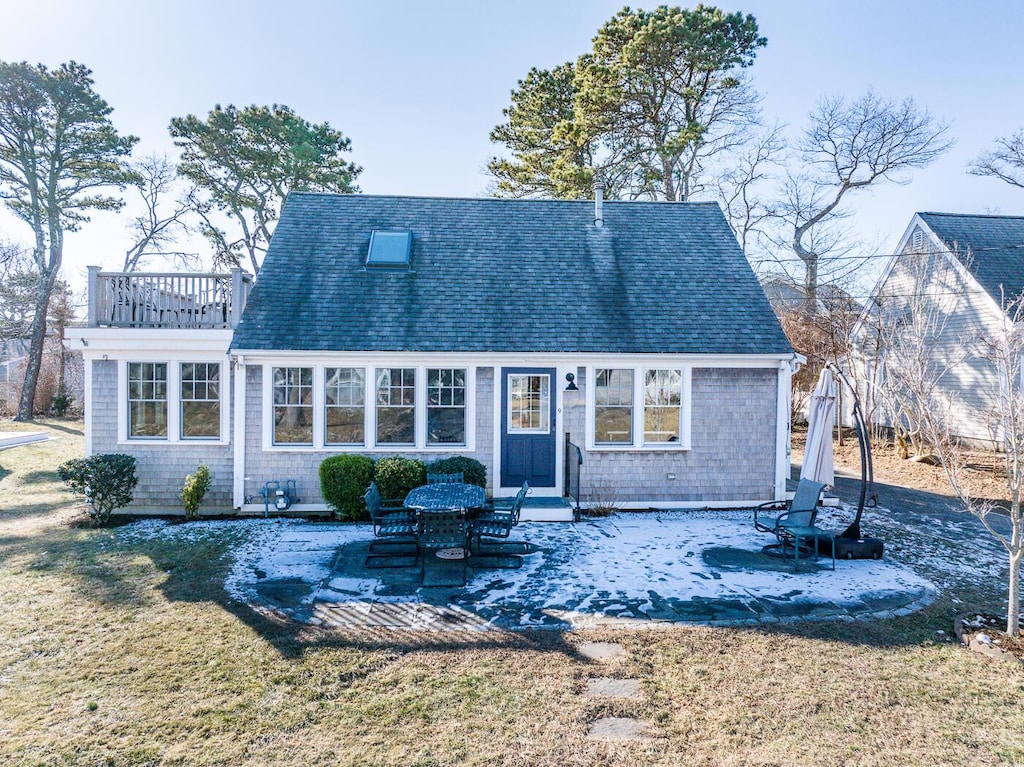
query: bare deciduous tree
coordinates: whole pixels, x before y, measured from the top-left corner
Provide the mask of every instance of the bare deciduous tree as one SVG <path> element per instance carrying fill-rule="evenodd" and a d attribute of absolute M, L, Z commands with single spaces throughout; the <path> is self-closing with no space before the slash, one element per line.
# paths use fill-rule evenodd
<path fill-rule="evenodd" d="M 132 244 L 125 254 L 123 270 L 127 272 L 137 270 L 147 258 L 162 257 L 185 269 L 192 269 L 198 267 L 199 257 L 196 253 L 173 248 L 181 236 L 189 233 L 185 218 L 191 208 L 188 191 L 176 196 L 178 181 L 177 166 L 164 155 L 147 155 L 131 164 L 131 170 L 136 178 L 135 188 L 143 206 L 143 211 L 132 219 L 128 226 Z"/>
<path fill-rule="evenodd" d="M 813 306 L 818 290 L 821 261 L 850 249 L 851 240 L 841 228 L 841 222 L 850 212 L 844 206 L 850 194 L 883 182 L 906 183 L 909 171 L 927 166 L 951 146 L 947 126 L 909 98 L 899 102 L 883 98 L 870 91 L 852 103 L 841 97 L 830 97 L 822 100 L 810 116 L 810 123 L 795 148 L 794 166 L 785 184 L 779 206 L 789 246 L 805 268 L 804 287 L 808 304 Z M 851 260 L 851 268 L 859 262 Z"/>
<path fill-rule="evenodd" d="M 1024 300 L 1019 297 L 1005 305 L 1007 311 L 998 327 L 981 335 L 978 340 L 982 356 L 996 368 L 999 381 L 999 396 L 993 408 L 992 419 L 1003 456 L 1010 502 L 1008 510 L 974 493 L 963 444 L 952 434 L 952 423 L 941 410 L 924 412 L 921 421 L 927 437 L 936 447 L 941 464 L 955 493 L 963 504 L 1005 548 L 1009 559 L 1007 636 L 1019 636 L 1021 607 L 1020 573 L 1024 550 L 1024 514 L 1021 503 L 1021 489 L 1024 484 L 1024 391 L 1022 385 L 1024 350 Z"/>
<path fill-rule="evenodd" d="M 1019 188 L 1024 188 L 1024 130 L 1019 130 L 1009 137 L 1003 137 L 996 139 L 996 147 L 984 153 L 971 164 L 968 172 L 973 175 L 994 177 Z"/>

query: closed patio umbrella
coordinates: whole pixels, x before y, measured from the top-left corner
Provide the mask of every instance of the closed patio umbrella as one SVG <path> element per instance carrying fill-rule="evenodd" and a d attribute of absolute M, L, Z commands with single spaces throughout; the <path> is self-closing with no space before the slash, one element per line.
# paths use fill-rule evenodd
<path fill-rule="evenodd" d="M 821 372 L 818 382 L 812 395 L 809 411 L 807 439 L 801 477 L 834 486 L 835 481 L 832 436 L 831 432 L 834 418 L 836 397 L 836 388 L 832 372 L 826 367 Z"/>

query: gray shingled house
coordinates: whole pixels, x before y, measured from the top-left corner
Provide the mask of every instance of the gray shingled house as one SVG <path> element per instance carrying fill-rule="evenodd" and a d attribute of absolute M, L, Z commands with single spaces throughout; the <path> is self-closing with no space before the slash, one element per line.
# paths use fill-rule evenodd
<path fill-rule="evenodd" d="M 583 459 L 580 482 L 583 500 L 613 500 L 621 507 L 740 506 L 782 497 L 788 472 L 790 378 L 797 360 L 721 212 L 715 204 L 426 198 L 296 193 L 286 203 L 258 279 L 250 292 L 242 274 L 204 276 L 228 286 L 221 301 L 183 301 L 187 309 L 137 324 L 162 301 L 132 301 L 117 293 L 127 275 L 93 273 L 89 327 L 77 330 L 90 368 L 87 450 L 133 452 L 140 460 L 139 507 L 176 507 L 175 490 L 201 460 L 215 470 L 214 505 L 262 513 L 259 492 L 267 480 L 296 479 L 302 508 L 323 508 L 316 471 L 323 458 L 341 451 L 432 459 L 461 454 L 485 463 L 493 496 L 510 495 L 527 479 L 536 497 L 560 498 L 566 490 L 564 466 L 578 445 Z M 149 285 L 148 295 L 176 295 L 193 287 Z M 567 518 L 568 511 L 548 509 L 549 518 Z"/>
<path fill-rule="evenodd" d="M 985 330 L 995 328 L 1006 319 L 1005 306 L 1024 292 L 1024 217 L 923 212 L 915 214 L 877 284 L 854 331 L 855 351 L 851 361 L 862 389 L 862 398 L 874 423 L 890 426 L 895 416 L 887 408 L 881 392 L 885 384 L 886 360 L 878 338 L 880 326 L 892 329 L 911 321 L 912 312 L 927 318 L 937 334 L 929 344 L 936 371 L 951 368 L 943 374 L 937 392 L 950 402 L 954 433 L 972 442 L 990 445 L 999 439 L 990 414 L 998 398 L 999 378 L 995 367 L 978 352 L 975 342 Z"/>

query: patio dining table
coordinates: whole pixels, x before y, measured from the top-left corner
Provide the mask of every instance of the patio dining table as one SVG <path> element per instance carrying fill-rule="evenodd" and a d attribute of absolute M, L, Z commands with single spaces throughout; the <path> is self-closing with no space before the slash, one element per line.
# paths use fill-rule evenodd
<path fill-rule="evenodd" d="M 484 489 L 476 485 L 463 483 L 438 483 L 425 485 L 415 488 L 406 496 L 404 503 L 406 507 L 422 512 L 427 512 L 460 509 L 470 510 L 482 508 L 485 504 L 486 498 Z"/>

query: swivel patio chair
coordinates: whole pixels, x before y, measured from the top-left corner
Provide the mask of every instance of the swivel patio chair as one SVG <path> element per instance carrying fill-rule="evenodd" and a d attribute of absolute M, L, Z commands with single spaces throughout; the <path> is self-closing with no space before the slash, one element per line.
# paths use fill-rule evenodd
<path fill-rule="evenodd" d="M 806 556 L 818 554 L 818 539 L 822 537 L 835 538 L 832 534 L 815 526 L 821 495 L 828 485 L 808 479 L 801 479 L 792 500 L 783 507 L 775 501 L 762 505 L 754 509 L 754 525 L 757 530 L 773 534 L 778 542 L 764 546 L 762 551 L 768 555 L 786 558 L 793 556 L 795 567 L 799 568 L 799 559 L 802 552 Z M 813 550 L 807 543 L 813 540 Z M 834 539 L 832 549 L 834 555 Z"/>
<path fill-rule="evenodd" d="M 428 484 L 464 483 L 464 473 L 462 472 L 453 473 L 441 474 L 429 473 L 426 475 Z"/>

